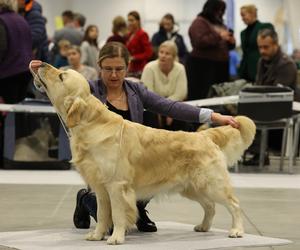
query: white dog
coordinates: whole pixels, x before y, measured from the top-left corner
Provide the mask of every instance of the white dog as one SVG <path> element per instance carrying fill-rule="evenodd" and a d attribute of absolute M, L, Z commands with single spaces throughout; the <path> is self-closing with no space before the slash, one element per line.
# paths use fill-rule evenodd
<path fill-rule="evenodd" d="M 104 239 L 108 230 L 114 225 L 113 233 L 107 240 L 108 244 L 120 244 L 124 242 L 125 231 L 135 223 L 137 214 L 136 199 L 146 199 L 160 193 L 179 193 L 183 196 L 200 203 L 205 211 L 204 219 L 201 224 L 195 226 L 195 231 L 207 232 L 210 228 L 215 211 L 215 202 L 222 204 L 228 209 L 232 216 L 232 227 L 229 233 L 229 237 L 243 237 L 243 227 L 240 208 L 238 199 L 234 196 L 228 173 L 227 166 L 235 163 L 252 142 L 255 134 L 255 125 L 251 120 L 245 117 L 236 117 L 241 126 L 237 129 L 230 126 L 224 126 L 193 133 L 179 131 L 173 132 L 151 128 L 125 120 L 120 116 L 110 111 L 95 97 L 90 92 L 89 85 L 82 75 L 72 70 L 62 71 L 44 63 L 38 70 L 36 83 L 39 87 L 43 86 L 58 112 L 67 125 L 71 134 L 70 143 L 73 157 L 72 161 L 86 182 L 96 193 L 98 208 L 97 214 L 98 220 L 95 230 L 86 236 L 88 240 L 100 240 Z"/>

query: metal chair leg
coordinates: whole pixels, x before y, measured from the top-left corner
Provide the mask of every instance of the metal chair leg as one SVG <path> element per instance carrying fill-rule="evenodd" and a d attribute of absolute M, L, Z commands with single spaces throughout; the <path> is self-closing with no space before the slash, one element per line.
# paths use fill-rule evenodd
<path fill-rule="evenodd" d="M 283 172 L 283 165 L 286 151 L 287 147 L 287 138 L 289 122 L 288 120 L 285 129 L 284 127 L 282 141 L 281 152 L 280 163 L 279 167 L 279 171 Z"/>
<path fill-rule="evenodd" d="M 300 117 L 297 117 L 295 121 L 294 136 L 293 143 L 293 147 L 292 151 L 293 155 L 293 165 L 296 165 L 296 158 L 298 154 L 298 147 L 299 139 L 300 123 Z"/>
<path fill-rule="evenodd" d="M 265 153 L 267 142 L 268 137 L 267 134 L 267 130 L 266 128 L 262 128 L 261 131 L 261 140 L 260 147 L 259 164 L 259 168 L 261 171 L 264 165 L 265 157 Z"/>
<path fill-rule="evenodd" d="M 288 169 L 289 174 L 293 174 L 294 158 L 295 156 L 294 149 L 293 147 L 296 140 L 296 138 L 294 136 L 294 129 L 293 131 L 294 125 L 294 121 L 293 119 L 289 119 L 288 130 L 290 133 L 291 139 L 292 137 L 292 142 L 290 144 L 289 156 Z"/>

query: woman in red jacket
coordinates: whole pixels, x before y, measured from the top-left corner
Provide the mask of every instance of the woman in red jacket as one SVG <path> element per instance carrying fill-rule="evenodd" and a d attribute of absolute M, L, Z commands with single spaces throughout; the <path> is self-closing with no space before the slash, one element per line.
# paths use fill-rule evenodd
<path fill-rule="evenodd" d="M 128 71 L 128 75 L 140 78 L 143 69 L 146 64 L 152 56 L 152 47 L 149 38 L 148 34 L 141 28 L 140 16 L 137 11 L 132 11 L 128 13 L 128 28 L 129 32 L 127 41 L 126 45 L 131 55 Z"/>

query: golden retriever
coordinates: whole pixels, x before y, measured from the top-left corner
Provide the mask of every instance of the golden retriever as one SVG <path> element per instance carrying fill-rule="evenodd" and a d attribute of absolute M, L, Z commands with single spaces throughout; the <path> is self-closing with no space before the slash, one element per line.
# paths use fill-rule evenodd
<path fill-rule="evenodd" d="M 73 70 L 61 71 L 45 63 L 39 69 L 37 74 L 36 85 L 45 89 L 50 99 L 69 129 L 72 155 L 72 162 L 80 173 L 85 181 L 96 193 L 98 208 L 97 214 L 98 220 L 95 230 L 87 235 L 87 240 L 103 240 L 113 224 L 113 233 L 107 240 L 107 244 L 120 244 L 124 242 L 126 229 L 135 224 L 137 215 L 136 199 L 147 199 L 161 193 L 178 193 L 201 204 L 205 212 L 204 218 L 201 224 L 195 226 L 194 230 L 204 232 L 210 229 L 215 212 L 215 202 L 222 204 L 228 209 L 232 216 L 232 227 L 229 233 L 229 237 L 242 237 L 243 231 L 241 212 L 238 199 L 234 196 L 228 172 L 227 166 L 235 163 L 252 142 L 255 134 L 255 125 L 249 118 L 240 116 L 236 118 L 240 124 L 239 130 L 228 125 L 199 132 L 173 132 L 147 127 L 124 119 L 120 116 L 110 111 L 95 97 L 90 92 L 89 85 L 83 76 Z"/>

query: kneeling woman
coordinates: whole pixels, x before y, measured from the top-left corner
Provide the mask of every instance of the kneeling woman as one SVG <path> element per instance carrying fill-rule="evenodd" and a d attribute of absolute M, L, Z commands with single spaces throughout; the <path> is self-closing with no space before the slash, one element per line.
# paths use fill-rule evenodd
<path fill-rule="evenodd" d="M 232 116 L 226 116 L 216 113 L 209 109 L 199 108 L 186 104 L 167 99 L 147 90 L 143 84 L 133 82 L 125 79 L 129 58 L 129 52 L 123 44 L 116 42 L 108 42 L 100 51 L 98 63 L 101 70 L 101 79 L 90 82 L 91 93 L 108 106 L 110 110 L 123 116 L 124 119 L 139 123 L 143 123 L 143 115 L 144 109 L 180 120 L 191 122 L 213 122 L 222 125 L 231 124 L 234 128 L 239 126 Z M 87 189 L 82 189 L 78 191 L 76 207 L 73 219 L 74 225 L 78 228 L 88 228 L 90 225 L 90 216 L 97 220 L 96 216 L 97 212 L 97 204 L 95 194 L 91 191 Z M 139 230 L 145 232 L 153 232 L 157 230 L 155 223 L 148 218 L 145 208 L 149 201 L 137 201 L 137 207 L 139 212 L 139 216 L 136 225 Z M 31 65 L 33 70 L 37 70 L 42 63 L 39 61 L 33 61 Z"/>

